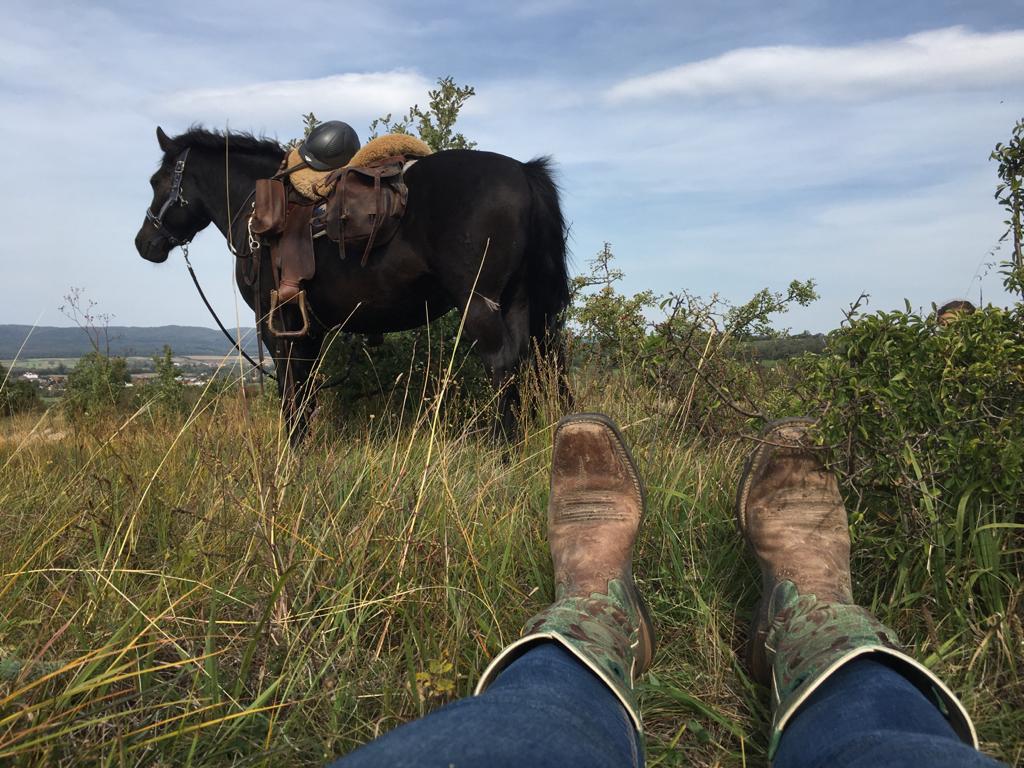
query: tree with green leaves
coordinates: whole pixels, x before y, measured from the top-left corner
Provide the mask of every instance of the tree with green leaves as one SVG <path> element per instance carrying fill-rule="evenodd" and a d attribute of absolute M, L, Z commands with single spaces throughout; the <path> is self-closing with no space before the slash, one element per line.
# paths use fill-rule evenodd
<path fill-rule="evenodd" d="M 1015 124 L 1008 143 L 997 143 L 989 158 L 998 162 L 998 176 L 1000 180 L 995 192 L 995 198 L 1006 210 L 1008 217 L 1005 221 L 1007 228 L 999 241 L 1011 240 L 1013 249 L 1010 260 L 1005 264 L 1007 277 L 1005 283 L 1007 290 L 1015 291 L 1024 296 L 1024 236 L 1022 236 L 1022 210 L 1024 210 L 1024 118 Z"/>
<path fill-rule="evenodd" d="M 120 404 L 126 383 L 130 380 L 125 359 L 121 357 L 111 356 L 93 350 L 80 358 L 68 376 L 64 399 L 62 404 L 68 417 L 78 417 L 88 415 L 94 415 L 112 410 Z"/>
<path fill-rule="evenodd" d="M 394 133 L 413 134 L 414 128 L 417 136 L 435 151 L 450 149 L 473 149 L 477 142 L 469 141 L 464 134 L 454 129 L 464 104 L 476 93 L 472 86 L 459 86 L 452 76 L 437 79 L 437 88 L 428 91 L 428 105 L 425 110 L 415 103 L 403 118 L 393 121 L 391 113 L 376 119 L 369 126 L 371 139 L 381 134 Z"/>
<path fill-rule="evenodd" d="M 588 273 L 575 276 L 571 283 L 572 302 L 568 317 L 582 355 L 603 365 L 620 367 L 637 356 L 646 342 L 648 321 L 645 314 L 656 306 L 657 298 L 651 290 L 629 295 L 619 292 L 615 287 L 624 277 L 623 271 L 612 266 L 614 255 L 610 243 L 606 242 L 588 263 Z"/>
<path fill-rule="evenodd" d="M 296 148 L 307 138 L 314 129 L 323 122 L 311 111 L 302 115 L 303 127 L 303 133 L 301 137 L 294 138 L 287 142 L 285 146 L 289 150 Z"/>
<path fill-rule="evenodd" d="M 409 386 L 411 392 L 430 393 L 432 386 L 431 378 L 439 373 L 436 361 L 448 359 L 460 326 L 458 315 L 453 312 L 432 322 L 429 327 L 387 335 L 383 343 L 371 346 L 365 337 L 343 333 L 326 344 L 322 374 L 339 384 L 327 391 L 337 403 L 346 405 L 375 396 L 387 397 L 396 385 Z M 391 113 L 375 119 L 369 126 L 369 139 L 388 133 L 415 134 L 435 151 L 450 149 L 472 149 L 477 145 L 456 128 L 462 108 L 475 93 L 473 86 L 458 85 L 451 76 L 437 79 L 437 87 L 428 92 L 428 101 L 425 109 L 416 104 L 410 107 L 404 117 L 393 121 Z M 485 392 L 486 378 L 478 359 L 469 353 L 468 345 L 459 351 L 459 389 L 466 394 Z M 318 123 L 314 114 L 304 115 L 307 130 Z M 405 401 L 412 407 L 418 399 L 410 398 Z"/>
<path fill-rule="evenodd" d="M 155 375 L 140 392 L 139 400 L 151 408 L 166 413 L 175 413 L 184 410 L 186 404 L 185 395 L 185 387 L 179 379 L 180 370 L 174 362 L 172 348 L 168 345 L 164 345 L 162 355 L 152 357 L 155 368 Z"/>

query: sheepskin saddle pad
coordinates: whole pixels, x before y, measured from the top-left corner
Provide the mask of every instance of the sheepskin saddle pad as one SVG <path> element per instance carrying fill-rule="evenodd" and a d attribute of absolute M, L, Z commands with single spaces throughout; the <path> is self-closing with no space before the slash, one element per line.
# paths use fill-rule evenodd
<path fill-rule="evenodd" d="M 380 136 L 372 139 L 355 154 L 346 167 L 358 167 L 371 165 L 387 158 L 400 155 L 410 158 L 424 157 L 433 153 L 430 147 L 420 139 L 410 135 L 397 133 Z M 305 199 L 312 201 L 321 200 L 330 194 L 331 186 L 327 181 L 328 177 L 337 171 L 320 172 L 308 167 L 304 167 L 287 175 L 294 190 Z M 302 162 L 297 149 L 291 149 L 287 159 L 286 168 L 294 167 Z"/>

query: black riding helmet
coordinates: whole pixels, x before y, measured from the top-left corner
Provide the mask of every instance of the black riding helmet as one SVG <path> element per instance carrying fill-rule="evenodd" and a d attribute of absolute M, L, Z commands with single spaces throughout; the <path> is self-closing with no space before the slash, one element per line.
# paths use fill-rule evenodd
<path fill-rule="evenodd" d="M 345 166 L 360 147 L 360 141 L 354 129 L 346 123 L 334 120 L 322 123 L 313 129 L 298 149 L 299 154 L 308 166 L 317 171 L 327 171 Z"/>

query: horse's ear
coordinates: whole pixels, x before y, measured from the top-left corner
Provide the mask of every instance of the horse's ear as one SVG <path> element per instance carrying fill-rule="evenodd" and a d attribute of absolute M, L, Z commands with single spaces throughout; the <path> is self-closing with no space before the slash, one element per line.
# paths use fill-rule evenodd
<path fill-rule="evenodd" d="M 173 144 L 172 140 L 163 130 L 161 126 L 157 126 L 156 132 L 157 140 L 162 151 L 167 152 Z"/>

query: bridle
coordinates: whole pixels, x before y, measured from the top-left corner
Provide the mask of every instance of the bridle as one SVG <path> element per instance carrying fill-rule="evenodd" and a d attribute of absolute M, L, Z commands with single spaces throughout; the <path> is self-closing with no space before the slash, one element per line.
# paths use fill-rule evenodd
<path fill-rule="evenodd" d="M 181 248 L 189 273 L 202 300 L 225 336 L 247 361 L 260 371 L 261 375 L 267 375 L 273 378 L 277 377 L 265 370 L 263 366 L 252 359 L 224 326 L 204 293 L 189 258 L 189 245 L 192 238 L 180 239 L 164 227 L 163 218 L 171 207 L 175 205 L 184 207 L 189 204 L 182 192 L 182 185 L 185 168 L 191 147 L 187 147 L 176 159 L 172 177 L 171 187 L 167 197 L 157 213 L 153 213 L 152 208 L 147 208 L 144 218 L 156 228 L 157 234 L 165 238 L 172 246 Z M 260 347 L 260 356 L 262 360 L 262 341 L 259 337 L 259 323 L 257 323 L 257 343 Z"/>
<path fill-rule="evenodd" d="M 145 216 L 146 220 L 155 226 L 158 234 L 164 237 L 174 246 L 187 246 L 191 239 L 182 240 L 171 233 L 164 227 L 163 218 L 171 206 L 176 205 L 184 207 L 188 205 L 188 201 L 182 193 L 182 182 L 186 163 L 191 147 L 184 149 L 175 162 L 171 187 L 167 197 L 160 208 L 158 213 L 154 214 L 151 208 L 147 208 Z"/>
<path fill-rule="evenodd" d="M 267 371 L 262 364 L 262 345 L 261 322 L 257 319 L 257 341 L 260 363 L 250 357 L 222 323 L 202 288 L 189 258 L 189 245 L 192 238 L 180 239 L 168 231 L 163 224 L 163 218 L 172 206 L 177 205 L 184 207 L 189 203 L 182 193 L 182 185 L 185 168 L 191 147 L 187 147 L 176 159 L 169 192 L 158 212 L 154 214 L 151 207 L 146 209 L 145 219 L 155 227 L 158 235 L 163 236 L 172 246 L 181 248 L 188 271 L 200 297 L 224 335 L 247 361 L 263 375 L 276 379 L 276 375 Z M 237 258 L 252 257 L 258 261 L 259 257 L 256 253 L 260 247 L 259 239 L 252 234 L 250 217 L 248 230 L 249 250 L 248 254 L 240 254 L 229 240 L 229 248 Z M 245 200 L 233 216 L 229 216 L 228 231 L 232 232 L 238 219 L 255 195 L 255 189 Z M 259 270 L 257 266 L 256 281 L 257 318 L 261 315 L 258 304 L 261 293 Z M 319 388 L 324 389 L 339 385 L 348 377 L 348 372 Z"/>

